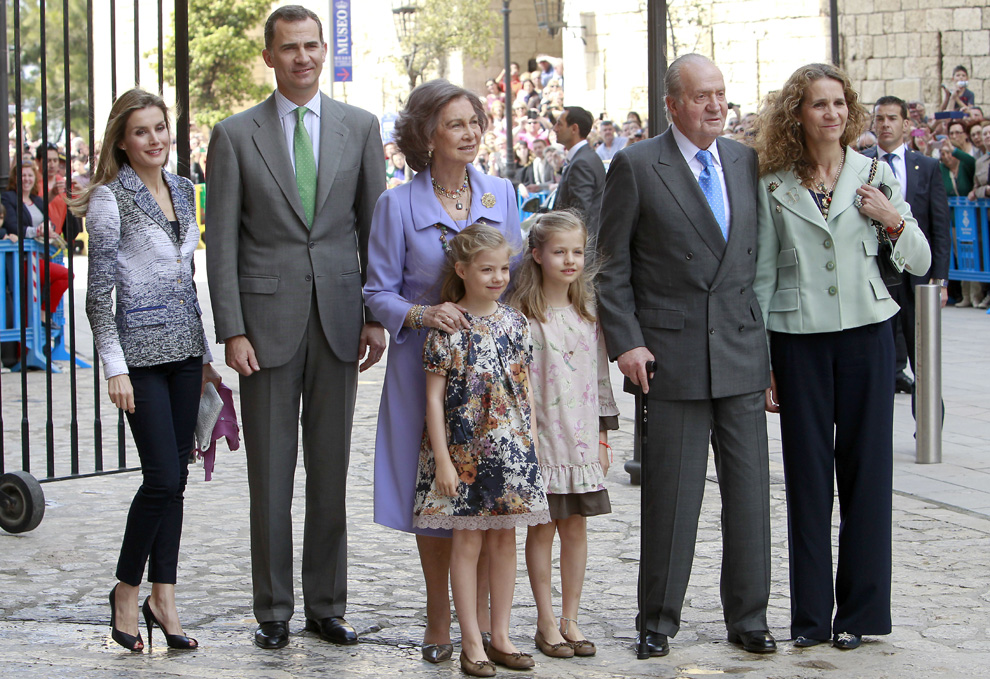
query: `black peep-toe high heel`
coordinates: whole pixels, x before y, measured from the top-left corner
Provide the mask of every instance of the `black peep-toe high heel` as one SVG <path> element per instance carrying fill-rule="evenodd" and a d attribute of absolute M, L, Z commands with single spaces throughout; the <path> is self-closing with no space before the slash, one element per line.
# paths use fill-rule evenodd
<path fill-rule="evenodd" d="M 110 623 L 111 629 L 111 637 L 116 643 L 133 652 L 142 652 L 144 646 L 140 633 L 136 636 L 130 635 L 120 631 L 116 627 L 115 595 L 117 587 L 116 584 L 109 594 L 109 603 L 111 610 L 111 619 Z"/>
<path fill-rule="evenodd" d="M 156 626 L 161 629 L 169 648 L 176 649 L 194 649 L 198 647 L 198 643 L 196 639 L 187 636 L 175 634 L 169 634 L 153 613 L 150 604 L 150 596 L 145 599 L 142 608 L 142 612 L 147 626 L 149 637 L 149 650 L 152 646 L 153 640 L 152 629 Z"/>

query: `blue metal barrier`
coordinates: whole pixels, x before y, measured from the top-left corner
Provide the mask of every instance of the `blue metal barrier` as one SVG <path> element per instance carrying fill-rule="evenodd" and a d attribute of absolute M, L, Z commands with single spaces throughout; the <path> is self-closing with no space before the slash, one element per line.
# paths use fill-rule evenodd
<path fill-rule="evenodd" d="M 988 230 L 988 214 L 990 214 L 990 198 L 971 201 L 965 198 L 949 197 L 949 203 L 952 215 L 951 226 L 951 250 L 949 279 L 956 280 L 990 282 L 990 230 Z"/>
<path fill-rule="evenodd" d="M 26 261 L 26 275 L 23 279 L 18 266 L 19 258 L 19 245 L 10 241 L 0 241 L 0 280 L 11 293 L 10 299 L 12 303 L 8 312 L 8 298 L 6 294 L 0 295 L 0 341 L 20 343 L 22 321 L 26 328 L 26 346 L 21 347 L 20 360 L 11 370 L 17 371 L 23 367 L 42 370 L 46 369 L 46 330 L 41 317 L 41 304 L 42 288 L 40 273 L 44 265 L 43 258 L 44 245 L 32 239 L 26 239 L 23 244 Z M 71 360 L 65 346 L 64 327 L 64 297 L 51 317 L 52 360 Z M 27 286 L 29 298 L 26 318 L 22 319 L 22 283 Z M 56 251 L 53 246 L 51 262 L 61 264 L 64 257 L 53 255 Z M 83 361 L 77 358 L 77 365 L 84 368 L 91 367 Z M 60 372 L 59 367 L 52 365 L 52 372 Z"/>

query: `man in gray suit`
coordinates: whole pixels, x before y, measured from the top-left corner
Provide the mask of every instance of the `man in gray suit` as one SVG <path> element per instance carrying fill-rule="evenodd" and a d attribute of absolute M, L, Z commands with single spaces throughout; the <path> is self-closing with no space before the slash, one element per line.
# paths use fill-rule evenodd
<path fill-rule="evenodd" d="M 302 578 L 306 627 L 333 643 L 357 643 L 356 631 L 343 619 L 346 602 L 346 478 L 359 360 L 366 355 L 361 371 L 378 361 L 385 347 L 384 329 L 364 312 L 361 295 L 372 212 L 385 186 L 384 156 L 377 119 L 366 111 L 333 101 L 319 91 L 319 76 L 328 50 L 317 15 L 297 5 L 276 9 L 266 22 L 264 61 L 274 72 L 278 89 L 265 102 L 221 122 L 213 129 L 209 151 L 207 218 L 207 265 L 218 341 L 225 343 L 226 363 L 240 374 L 242 418 L 248 467 L 254 610 L 259 624 L 254 643 L 269 650 L 288 644 L 288 621 L 294 611 L 291 512 L 301 399 L 304 460 L 307 474 Z"/>
<path fill-rule="evenodd" d="M 558 142 L 562 144 L 567 151 L 566 162 L 564 166 L 554 202 L 554 209 L 563 209 L 570 208 L 576 210 L 585 222 L 589 234 L 594 237 L 598 234 L 599 215 L 605 179 L 605 172 L 603 162 L 588 144 L 587 138 L 593 126 L 593 116 L 584 108 L 573 106 L 567 106 L 557 119 L 553 128 Z"/>
<path fill-rule="evenodd" d="M 642 461 L 644 515 L 639 628 L 653 656 L 667 655 L 668 637 L 676 635 L 693 558 L 708 461 L 709 439 L 713 440 L 722 504 L 723 551 L 721 593 L 728 639 L 752 652 L 774 652 L 777 647 L 765 621 L 770 579 L 769 485 L 764 391 L 769 383 L 768 351 L 762 315 L 753 290 L 757 236 L 757 156 L 751 149 L 721 137 L 727 111 L 722 73 L 709 59 L 692 53 L 673 61 L 666 74 L 666 107 L 672 126 L 662 135 L 620 151 L 611 162 L 604 191 L 600 239 L 603 263 L 599 311 L 609 353 L 629 381 L 640 387 L 647 405 L 648 435 Z M 656 373 L 648 372 L 648 363 L 656 360 Z"/>

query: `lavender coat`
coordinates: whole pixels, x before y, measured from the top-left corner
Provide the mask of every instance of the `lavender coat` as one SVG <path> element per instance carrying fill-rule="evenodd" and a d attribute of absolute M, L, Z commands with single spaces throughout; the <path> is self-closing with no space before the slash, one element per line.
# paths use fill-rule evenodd
<path fill-rule="evenodd" d="M 366 304 L 391 336 L 377 428 L 375 469 L 374 519 L 376 523 L 403 531 L 427 535 L 449 536 L 450 531 L 413 528 L 412 517 L 421 436 L 425 425 L 425 373 L 422 366 L 422 351 L 427 332 L 402 327 L 407 313 L 413 304 L 438 304 L 444 259 L 436 223 L 443 223 L 454 233 L 463 226 L 454 223 L 433 194 L 429 168 L 408 183 L 387 191 L 380 196 L 374 211 L 368 250 L 368 272 L 364 293 Z M 482 174 L 468 164 L 469 181 L 472 193 L 469 222 L 485 222 L 500 230 L 514 246 L 521 246 L 522 240 L 515 191 L 510 181 Z M 490 209 L 482 204 L 482 198 L 492 195 L 496 201 Z"/>

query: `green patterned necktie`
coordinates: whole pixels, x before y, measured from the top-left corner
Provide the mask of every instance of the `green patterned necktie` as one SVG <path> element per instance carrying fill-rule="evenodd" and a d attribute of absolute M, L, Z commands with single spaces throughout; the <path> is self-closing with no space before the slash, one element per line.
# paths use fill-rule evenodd
<path fill-rule="evenodd" d="M 315 209 L 316 188 L 317 182 L 316 166 L 311 139 L 304 125 L 304 117 L 308 110 L 305 106 L 296 108 L 297 118 L 294 135 L 295 172 L 299 194 L 306 216 L 308 227 L 312 227 Z"/>

